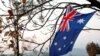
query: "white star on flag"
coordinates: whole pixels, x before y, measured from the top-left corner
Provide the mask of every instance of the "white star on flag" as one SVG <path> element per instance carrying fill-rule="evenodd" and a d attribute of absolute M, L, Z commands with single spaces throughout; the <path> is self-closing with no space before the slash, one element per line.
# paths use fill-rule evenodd
<path fill-rule="evenodd" d="M 73 41 L 71 41 L 70 44 L 73 44 Z"/>
<path fill-rule="evenodd" d="M 61 48 L 58 48 L 58 51 L 61 51 Z"/>
<path fill-rule="evenodd" d="M 54 43 L 55 47 L 58 43 L 56 42 Z"/>
<path fill-rule="evenodd" d="M 83 19 L 79 19 L 77 22 L 77 23 L 82 24 L 83 24 L 85 20 Z"/>
<path fill-rule="evenodd" d="M 65 36 L 62 38 L 65 40 L 68 38 Z"/>

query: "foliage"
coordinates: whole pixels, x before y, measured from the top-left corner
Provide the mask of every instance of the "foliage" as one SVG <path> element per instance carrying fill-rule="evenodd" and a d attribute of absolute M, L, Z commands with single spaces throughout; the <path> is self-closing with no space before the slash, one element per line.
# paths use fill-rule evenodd
<path fill-rule="evenodd" d="M 86 49 L 89 55 L 90 56 L 96 56 L 96 54 L 100 54 L 100 46 L 99 45 L 92 42 L 92 43 L 87 44 L 87 45 Z"/>

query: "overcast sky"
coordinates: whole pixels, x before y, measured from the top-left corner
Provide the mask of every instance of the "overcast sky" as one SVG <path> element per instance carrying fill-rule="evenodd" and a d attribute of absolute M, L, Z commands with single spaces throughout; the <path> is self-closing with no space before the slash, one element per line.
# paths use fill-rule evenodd
<path fill-rule="evenodd" d="M 92 41 L 96 43 L 100 44 L 100 31 L 82 31 L 79 36 L 74 46 L 74 48 L 80 48 L 85 49 L 87 44 L 88 43 L 92 42 Z M 100 29 L 100 19 L 97 18 L 100 18 L 99 16 L 94 15 L 91 19 L 86 26 L 90 27 L 91 28 Z M 63 2 L 71 2 L 69 1 L 74 2 L 81 4 L 88 3 L 90 3 L 85 0 L 55 0 L 53 1 L 56 5 L 56 3 Z M 88 13 L 94 10 L 90 9 L 84 9 L 79 12 L 84 13 Z M 7 11 L 8 9 L 2 6 L 0 1 L 0 8 L 6 9 L 4 10 Z M 29 33 L 26 33 L 27 35 L 30 34 L 29 35 L 32 34 L 34 33 L 31 32 L 32 33 L 27 32 Z M 40 39 L 45 40 L 41 37 L 38 39 Z M 39 33 L 37 33 L 38 35 L 39 38 Z M 3 12 L 1 10 L 0 10 L 0 12 Z M 41 40 L 37 40 L 39 41 Z M 5 12 L 4 11 L 4 13 L 5 13 Z M 39 31 L 38 30 L 38 32 L 39 32 Z M 1 14 L 1 13 L 0 13 L 0 14 Z"/>

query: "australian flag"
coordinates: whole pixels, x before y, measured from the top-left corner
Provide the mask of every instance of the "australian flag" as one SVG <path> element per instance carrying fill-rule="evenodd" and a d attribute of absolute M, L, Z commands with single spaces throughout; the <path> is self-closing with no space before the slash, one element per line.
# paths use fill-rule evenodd
<path fill-rule="evenodd" d="M 50 54 L 49 52 L 50 56 L 60 56 L 66 54 L 70 51 L 71 51 L 76 40 L 78 36 L 83 28 L 87 23 L 93 15 L 95 12 L 90 13 L 86 14 L 82 14 L 77 12 L 77 11 L 73 9 L 69 6 L 68 6 L 64 14 L 64 16 L 62 20 L 59 28 L 55 35 L 54 39 L 50 47 L 50 52 L 49 50 Z"/>

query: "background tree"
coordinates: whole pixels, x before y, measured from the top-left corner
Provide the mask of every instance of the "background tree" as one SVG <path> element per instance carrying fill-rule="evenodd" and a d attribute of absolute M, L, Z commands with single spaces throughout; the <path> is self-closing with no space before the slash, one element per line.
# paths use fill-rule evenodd
<path fill-rule="evenodd" d="M 87 50 L 89 56 L 96 56 L 96 54 L 100 54 L 99 51 L 100 53 L 100 46 L 99 45 L 92 42 L 92 43 L 87 44 L 86 50 Z"/>
<path fill-rule="evenodd" d="M 90 56 L 96 56 L 96 47 L 95 43 L 91 42 L 93 43 L 88 44 L 86 48 L 89 55 Z"/>
<path fill-rule="evenodd" d="M 9 0 L 8 2 L 4 0 L 0 0 L 1 1 L 3 6 L 9 9 L 5 11 L 3 8 L 0 8 L 3 12 L 5 12 L 4 14 L 0 15 L 0 30 L 2 42 L 6 46 L 2 52 L 6 50 L 11 48 L 12 50 L 13 48 L 14 54 L 15 56 L 19 56 L 20 54 L 20 47 L 19 49 L 21 42 L 22 44 L 22 53 L 23 55 L 24 51 L 33 51 L 33 52 L 38 48 L 40 48 L 38 55 L 39 56 L 42 54 L 43 54 L 44 46 L 48 43 L 49 43 L 49 47 L 51 43 L 54 35 L 56 31 L 59 19 L 62 17 L 64 12 L 66 8 L 69 4 L 75 8 L 73 9 L 79 10 L 77 9 L 89 8 L 94 9 L 96 11 L 100 11 L 98 7 L 96 6 L 94 6 L 98 8 L 95 8 L 91 5 L 93 4 L 91 1 L 91 4 L 80 4 L 69 2 L 62 2 L 58 3 L 55 5 L 51 4 L 53 3 L 52 0 Z M 48 39 L 45 40 L 41 42 L 41 43 L 35 40 L 36 38 L 40 38 L 35 35 L 30 37 L 32 37 L 31 39 L 27 38 L 28 39 L 24 38 L 25 34 L 28 30 L 28 32 L 33 32 L 38 31 L 43 35 L 46 37 L 48 37 L 45 35 L 49 35 Z M 90 28 L 86 29 L 83 30 L 98 30 L 100 29 L 95 29 Z M 55 14 L 56 10 L 59 10 L 59 13 L 57 14 Z M 33 45 L 35 45 L 35 47 L 30 47 L 31 43 Z M 52 18 L 54 19 L 49 19 L 53 17 L 52 16 L 57 16 Z M 50 23 L 53 21 L 55 23 Z M 44 29 L 45 31 L 45 32 L 43 31 Z M 27 43 L 28 45 L 25 44 Z"/>

